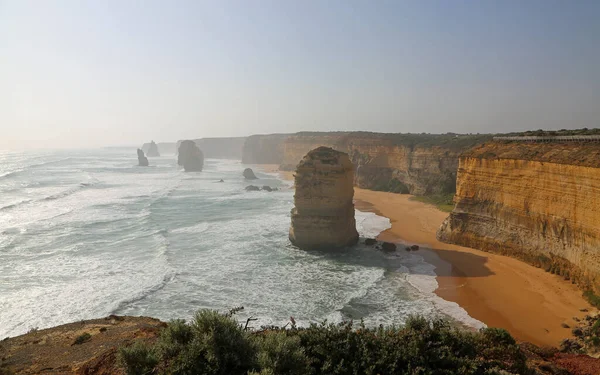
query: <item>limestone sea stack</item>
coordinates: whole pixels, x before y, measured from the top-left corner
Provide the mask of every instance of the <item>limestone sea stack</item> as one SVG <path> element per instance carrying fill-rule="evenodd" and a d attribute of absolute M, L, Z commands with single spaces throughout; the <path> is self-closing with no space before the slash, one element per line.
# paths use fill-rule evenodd
<path fill-rule="evenodd" d="M 204 156 L 201 150 L 197 146 L 194 141 L 189 140 L 185 140 L 181 142 L 178 151 L 178 165 L 183 166 L 186 172 L 195 171 L 202 171 L 203 168 Z"/>
<path fill-rule="evenodd" d="M 142 150 L 138 148 L 137 151 L 138 161 L 138 165 L 141 166 L 149 166 L 149 163 L 147 158 Z"/>
<path fill-rule="evenodd" d="M 160 155 L 159 150 L 157 144 L 153 141 L 151 141 L 151 143 L 147 152 L 147 156 L 150 157 L 159 157 Z"/>
<path fill-rule="evenodd" d="M 295 174 L 295 184 L 294 207 L 291 212 L 291 225 L 289 233 L 290 241 L 299 248 L 306 249 L 327 249 L 355 245 L 358 241 L 358 236 L 354 214 L 353 193 L 353 181 L 354 175 L 352 162 L 347 154 L 328 147 L 319 147 L 307 153 L 298 165 Z"/>

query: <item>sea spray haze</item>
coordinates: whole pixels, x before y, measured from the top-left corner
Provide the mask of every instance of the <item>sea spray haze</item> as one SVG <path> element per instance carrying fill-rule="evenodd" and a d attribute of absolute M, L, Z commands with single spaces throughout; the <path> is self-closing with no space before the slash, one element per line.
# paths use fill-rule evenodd
<path fill-rule="evenodd" d="M 0 337 L 22 334 L 34 327 L 48 327 L 68 322 L 112 314 L 146 315 L 165 319 L 190 317 L 201 307 L 224 311 L 243 304 L 246 313 L 260 318 L 256 324 L 284 324 L 292 314 L 301 325 L 326 319 L 333 321 L 364 318 L 367 325 L 402 323 L 411 312 L 432 316 L 448 315 L 478 328 L 482 323 L 472 319 L 458 305 L 438 299 L 433 292 L 437 286 L 433 270 L 418 254 L 403 252 L 384 254 L 360 245 L 344 251 L 307 252 L 292 247 L 287 237 L 294 191 L 274 174 L 261 173 L 257 167 L 258 184 L 281 188 L 274 192 L 246 192 L 242 172 L 246 166 L 237 161 L 206 159 L 203 172 L 183 173 L 173 156 L 154 157 L 150 167 L 137 167 L 136 149 L 11 153 L 0 153 Z M 373 237 L 391 225 L 386 218 L 356 211 L 357 228 L 362 237 Z"/>

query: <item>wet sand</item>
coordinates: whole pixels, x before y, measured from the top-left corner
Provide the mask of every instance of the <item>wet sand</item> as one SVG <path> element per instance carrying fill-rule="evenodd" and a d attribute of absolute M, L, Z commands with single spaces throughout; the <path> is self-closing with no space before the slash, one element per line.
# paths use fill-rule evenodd
<path fill-rule="evenodd" d="M 491 327 L 505 328 L 518 339 L 541 345 L 557 346 L 563 338 L 571 337 L 571 329 L 561 327 L 563 322 L 572 327 L 576 324 L 572 317 L 582 318 L 585 314 L 579 309 L 590 308 L 577 287 L 562 278 L 512 258 L 439 242 L 435 236 L 436 231 L 448 214 L 431 205 L 411 200 L 409 195 L 403 195 L 359 189 L 355 189 L 356 206 L 358 210 L 375 212 L 390 219 L 393 227 L 379 235 L 379 239 L 416 244 L 433 250 L 418 251 L 429 262 L 435 265 L 439 288 L 435 291 L 440 297 L 457 303 L 467 311 L 469 315 Z"/>
<path fill-rule="evenodd" d="M 409 245 L 417 244 L 425 248 L 418 251 L 429 263 L 435 265 L 439 288 L 435 291 L 441 298 L 458 303 L 474 318 L 480 320 L 490 327 L 499 327 L 507 329 L 517 339 L 540 345 L 557 346 L 563 338 L 571 337 L 571 329 L 562 327 L 563 322 L 572 327 L 576 324 L 572 317 L 581 318 L 586 314 L 579 309 L 591 307 L 583 298 L 580 290 L 568 281 L 515 259 L 459 246 L 447 244 L 437 241 L 435 233 L 448 214 L 431 205 L 411 200 L 410 196 L 355 188 L 355 204 L 357 209 L 376 213 L 390 219 L 392 227 L 378 236 L 380 240 L 398 242 Z M 292 179 L 292 172 L 278 171 L 278 166 L 264 166 L 264 171 L 279 172 L 282 178 Z"/>

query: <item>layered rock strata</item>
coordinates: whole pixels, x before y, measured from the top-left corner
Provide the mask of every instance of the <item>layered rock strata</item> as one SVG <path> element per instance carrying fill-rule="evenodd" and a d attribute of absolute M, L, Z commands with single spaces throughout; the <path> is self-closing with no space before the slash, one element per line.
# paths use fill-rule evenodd
<path fill-rule="evenodd" d="M 516 257 L 572 280 L 585 289 L 592 289 L 596 294 L 600 294 L 600 143 L 545 143 L 491 142 L 464 153 L 460 158 L 455 199 L 456 207 L 437 232 L 439 240 Z"/>
<path fill-rule="evenodd" d="M 302 249 L 337 248 L 357 244 L 358 238 L 354 214 L 353 193 L 353 166 L 347 154 L 325 147 L 319 147 L 309 152 L 299 163 L 294 176 L 295 184 L 294 207 L 291 212 L 291 224 L 289 236 L 291 242 Z"/>
<path fill-rule="evenodd" d="M 204 156 L 201 150 L 197 146 L 194 141 L 190 140 L 181 141 L 178 151 L 178 165 L 183 166 L 186 172 L 191 171 L 202 171 L 203 168 Z"/>
<path fill-rule="evenodd" d="M 335 132 L 333 133 L 299 133 L 288 137 L 283 144 L 283 158 L 279 167 L 283 170 L 293 170 L 300 159 L 310 150 L 320 146 L 326 146 L 349 154 L 356 169 L 354 181 L 356 186 L 367 189 L 419 195 L 432 195 L 454 193 L 458 160 L 460 153 L 492 137 L 487 135 L 462 135 L 448 134 L 440 135 L 418 134 L 389 134 L 358 132 Z"/>

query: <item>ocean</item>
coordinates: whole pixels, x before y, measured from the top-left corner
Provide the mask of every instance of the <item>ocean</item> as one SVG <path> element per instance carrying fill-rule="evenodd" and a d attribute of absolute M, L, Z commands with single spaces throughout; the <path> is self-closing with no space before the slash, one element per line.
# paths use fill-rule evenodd
<path fill-rule="evenodd" d="M 402 251 L 383 253 L 362 245 L 342 250 L 304 251 L 293 247 L 287 238 L 294 192 L 290 183 L 252 166 L 260 179 L 251 183 L 280 188 L 273 192 L 246 192 L 242 172 L 245 167 L 240 161 L 207 159 L 203 172 L 185 173 L 177 166 L 174 154 L 150 159 L 151 167 L 138 167 L 135 149 L 102 149 L 76 151 L 0 152 L 0 338 L 22 334 L 33 328 L 45 328 L 65 323 L 115 314 L 152 316 L 160 319 L 191 318 L 197 309 L 208 308 L 224 312 L 241 305 L 245 309 L 237 315 L 241 321 L 250 316 L 257 318 L 253 325 L 284 325 L 292 315 L 299 325 L 325 321 L 362 320 L 368 325 L 402 324 L 410 314 L 441 317 L 475 328 L 484 326 L 455 304 L 437 297 L 433 292 L 437 287 L 434 268 L 417 253 Z M 356 222 L 361 237 L 373 237 L 390 226 L 389 220 L 376 214 L 356 211 Z"/>

